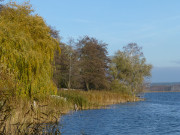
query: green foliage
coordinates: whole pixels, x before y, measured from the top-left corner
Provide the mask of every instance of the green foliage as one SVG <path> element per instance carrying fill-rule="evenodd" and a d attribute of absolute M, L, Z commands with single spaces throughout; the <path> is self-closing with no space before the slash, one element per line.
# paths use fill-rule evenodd
<path fill-rule="evenodd" d="M 142 91 L 143 89 L 144 81 L 145 77 L 147 77 L 151 76 L 151 70 L 152 66 L 150 64 L 146 64 L 146 60 L 141 50 L 143 48 L 138 47 L 138 45 L 134 43 L 132 43 L 125 46 L 123 51 L 119 51 L 117 52 L 112 60 L 110 71 L 113 79 L 113 83 L 120 85 L 119 88 L 120 90 L 120 87 L 126 88 L 130 90 L 131 90 L 132 93 L 137 93 Z"/>
<path fill-rule="evenodd" d="M 84 107 L 88 106 L 88 100 L 77 92 L 67 91 L 68 92 L 60 93 L 60 96 L 65 97 L 66 97 L 68 102 L 72 103 L 74 106 L 75 104 L 82 109 L 82 107 Z"/>
<path fill-rule="evenodd" d="M 130 87 L 126 85 L 122 84 L 124 83 L 119 83 L 119 81 L 117 78 L 115 81 L 114 79 L 111 83 L 111 88 L 114 92 L 115 91 L 123 93 L 130 94 Z"/>
<path fill-rule="evenodd" d="M 4 5 L 0 13 L 0 65 L 3 65 L 4 71 L 8 71 L 13 77 L 15 81 L 16 93 L 19 95 L 29 96 L 31 97 L 37 94 L 51 94 L 55 93 L 56 89 L 52 81 L 52 66 L 51 64 L 54 58 L 54 53 L 55 49 L 59 49 L 57 45 L 58 45 L 58 41 L 50 35 L 50 29 L 45 23 L 42 17 L 37 15 L 33 15 L 33 11 L 30 5 L 26 3 L 22 5 L 18 5 L 14 3 L 8 3 L 10 4 Z"/>

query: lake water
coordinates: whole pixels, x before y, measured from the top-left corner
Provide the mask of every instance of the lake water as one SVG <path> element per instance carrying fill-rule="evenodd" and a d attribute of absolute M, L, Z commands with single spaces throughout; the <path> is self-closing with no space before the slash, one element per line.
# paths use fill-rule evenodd
<path fill-rule="evenodd" d="M 180 135 L 180 93 L 146 93 L 145 95 L 146 101 L 139 102 L 129 103 L 115 105 L 109 106 L 111 107 L 107 109 L 91 110 L 78 111 L 71 114 L 65 115 L 62 118 L 60 122 L 63 126 L 61 128 L 62 135 Z"/>

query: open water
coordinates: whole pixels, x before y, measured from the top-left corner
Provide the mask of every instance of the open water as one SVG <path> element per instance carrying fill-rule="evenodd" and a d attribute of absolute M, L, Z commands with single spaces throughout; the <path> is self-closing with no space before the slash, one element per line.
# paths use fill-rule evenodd
<path fill-rule="evenodd" d="M 146 100 L 145 101 L 129 103 L 114 105 L 110 106 L 108 109 L 90 110 L 79 111 L 69 114 L 63 116 L 60 122 L 62 126 L 60 126 L 61 131 L 63 135 L 180 135 L 180 93 L 175 93 L 177 92 L 171 93 L 165 92 L 163 93 L 146 93 L 145 96 Z"/>

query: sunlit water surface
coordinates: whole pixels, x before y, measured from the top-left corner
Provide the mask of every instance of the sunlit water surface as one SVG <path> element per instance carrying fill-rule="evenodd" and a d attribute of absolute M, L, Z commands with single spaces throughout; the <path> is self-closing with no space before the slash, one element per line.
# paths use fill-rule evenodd
<path fill-rule="evenodd" d="M 61 119 L 59 128 L 61 129 L 62 135 L 180 135 L 180 93 L 146 93 L 145 95 L 146 101 L 138 102 L 113 105 L 108 109 L 91 110 L 79 111 L 66 115 L 64 115 Z"/>

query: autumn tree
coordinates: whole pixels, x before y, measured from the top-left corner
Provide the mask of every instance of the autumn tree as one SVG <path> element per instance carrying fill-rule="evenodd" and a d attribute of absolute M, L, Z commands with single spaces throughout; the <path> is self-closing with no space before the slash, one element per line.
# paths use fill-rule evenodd
<path fill-rule="evenodd" d="M 54 50 L 60 50 L 58 46 L 59 42 L 55 38 L 51 36 L 50 32 L 50 28 L 47 26 L 42 17 L 32 14 L 33 10 L 29 4 L 27 3 L 20 5 L 12 2 L 8 4 L 3 6 L 0 13 L 0 56 L 1 74 L 5 74 L 5 72 L 9 72 L 7 73 L 14 78 L 16 86 L 15 85 L 16 90 L 16 94 L 24 96 L 34 97 L 37 94 L 52 94 L 56 92 L 56 88 L 52 80 L 53 69 L 51 64 L 54 58 Z"/>
<path fill-rule="evenodd" d="M 56 84 L 59 88 L 69 88 L 67 89 L 75 88 L 79 88 L 80 86 L 80 78 L 78 66 L 78 57 L 76 49 L 75 49 L 72 47 L 76 44 L 75 43 L 73 39 L 70 39 L 67 44 L 63 43 L 60 44 L 61 51 L 61 55 L 58 55 L 58 52 L 55 56 L 55 65 L 54 80 Z"/>
<path fill-rule="evenodd" d="M 108 88 L 108 84 L 107 73 L 108 64 L 109 60 L 107 56 L 107 51 L 106 46 L 108 45 L 104 43 L 97 40 L 97 39 L 86 36 L 84 38 L 80 39 L 77 45 L 79 57 L 79 66 L 82 83 L 85 89 L 89 90 L 90 89 L 104 89 Z"/>
<path fill-rule="evenodd" d="M 136 43 L 131 43 L 124 47 L 123 46 L 123 51 L 118 51 L 113 58 L 112 61 L 110 69 L 112 77 L 113 77 L 112 87 L 115 88 L 119 87 L 119 88 L 127 90 L 129 90 L 134 94 L 142 91 L 143 89 L 144 82 L 145 78 L 151 76 L 151 73 L 152 65 L 146 63 L 146 59 L 143 54 L 142 49 L 143 48 L 139 47 Z"/>

